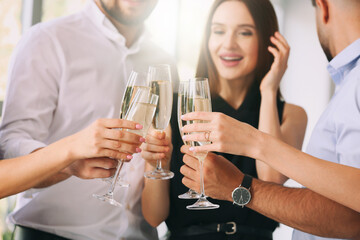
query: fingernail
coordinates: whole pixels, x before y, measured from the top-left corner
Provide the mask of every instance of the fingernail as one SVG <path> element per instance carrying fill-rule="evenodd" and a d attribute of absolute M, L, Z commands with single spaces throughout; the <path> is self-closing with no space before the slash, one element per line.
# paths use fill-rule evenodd
<path fill-rule="evenodd" d="M 142 151 L 141 148 L 136 148 L 136 152 L 138 153 Z"/>
<path fill-rule="evenodd" d="M 181 119 L 184 119 L 184 115 L 181 115 Z"/>
<path fill-rule="evenodd" d="M 194 147 L 190 147 L 189 149 L 190 151 L 194 151 L 196 149 Z"/>
<path fill-rule="evenodd" d="M 140 124 L 136 124 L 136 129 L 142 129 L 144 127 Z"/>
<path fill-rule="evenodd" d="M 141 137 L 140 137 L 139 141 L 141 142 L 145 142 L 147 140 L 145 138 Z"/>
<path fill-rule="evenodd" d="M 187 140 L 187 135 L 183 135 L 182 138 L 183 140 Z"/>
<path fill-rule="evenodd" d="M 131 160 L 133 157 L 132 155 L 127 155 L 127 159 Z"/>

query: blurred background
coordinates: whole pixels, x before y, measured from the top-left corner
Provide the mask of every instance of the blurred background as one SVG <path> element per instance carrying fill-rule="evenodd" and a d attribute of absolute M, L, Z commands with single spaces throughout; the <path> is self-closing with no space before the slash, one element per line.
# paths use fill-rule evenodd
<path fill-rule="evenodd" d="M 310 0 L 301 1 L 297 0 L 272 0 L 278 15 L 281 33 L 285 36 L 291 47 L 288 69 L 281 83 L 281 90 L 286 101 L 299 105 L 306 110 L 308 117 L 308 125 L 303 147 L 305 149 L 312 130 L 317 120 L 327 104 L 333 92 L 334 87 L 326 70 L 327 62 L 317 38 L 316 31 L 314 10 Z M 179 74 L 182 81 L 194 75 L 198 57 L 198 53 L 207 14 L 213 0 L 159 0 L 159 4 L 146 23 L 156 43 L 176 58 Z M 14 48 L 24 32 L 34 24 L 70 14 L 82 9 L 88 0 L 0 0 L 0 110 L 5 94 L 9 62 Z M 5 219 L 6 213 L 14 207 L 14 197 L 0 199 L 0 240 L 9 240 L 12 226 L 6 224 Z M 281 224 L 274 234 L 274 240 L 284 240 L 291 239 L 292 228 Z M 160 236 L 166 232 L 166 227 L 163 223 L 159 228 Z M 289 186 L 300 187 L 296 182 L 290 180 L 285 184 Z"/>

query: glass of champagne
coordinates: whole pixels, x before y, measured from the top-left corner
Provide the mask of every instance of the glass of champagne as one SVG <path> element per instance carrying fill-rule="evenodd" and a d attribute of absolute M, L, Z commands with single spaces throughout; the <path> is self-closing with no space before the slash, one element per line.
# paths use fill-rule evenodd
<path fill-rule="evenodd" d="M 147 81 L 147 73 L 145 72 L 139 72 L 131 71 L 130 75 L 127 82 L 120 109 L 119 117 L 120 119 L 124 119 L 126 114 L 133 99 L 138 89 L 145 89 L 150 92 L 150 89 L 149 85 Z M 123 179 L 119 173 L 119 179 L 116 184 L 122 187 L 128 187 L 131 185 Z M 120 159 L 119 158 L 119 163 L 117 168 L 119 168 L 119 172 L 120 172 L 126 160 Z M 107 182 L 112 183 L 113 177 L 103 179 Z"/>
<path fill-rule="evenodd" d="M 159 96 L 159 101 L 155 113 L 153 121 L 153 128 L 158 131 L 163 132 L 166 128 L 168 126 L 171 115 L 172 107 L 173 96 L 170 66 L 166 64 L 161 64 L 155 65 L 149 67 L 148 77 L 150 85 L 151 92 Z M 174 173 L 168 170 L 163 169 L 161 165 L 161 159 L 157 160 L 156 168 L 152 171 L 145 172 L 144 176 L 151 179 L 162 179 L 160 180 L 171 179 L 174 175 Z"/>
<path fill-rule="evenodd" d="M 181 119 L 181 116 L 188 112 L 190 112 L 186 110 L 187 105 L 188 106 L 186 103 L 186 96 L 188 92 L 189 88 L 189 84 L 188 81 L 181 81 L 179 84 L 178 95 L 177 110 L 178 124 L 180 132 L 181 137 L 185 134 L 182 131 L 182 127 L 187 123 L 183 123 L 186 122 Z M 201 195 L 195 191 L 191 189 L 188 190 L 188 191 L 184 193 L 179 195 L 178 198 L 183 199 L 198 199 Z M 185 145 L 189 145 L 191 144 L 185 141 L 184 142 Z"/>
<path fill-rule="evenodd" d="M 153 119 L 156 108 L 158 101 L 158 95 L 150 93 L 150 90 L 145 88 L 139 88 L 136 93 L 135 96 L 130 105 L 126 115 L 125 115 L 124 119 L 137 122 L 143 126 L 143 128 L 138 130 L 127 130 L 127 131 L 135 133 L 144 137 L 146 134 L 151 124 L 152 119 Z M 119 175 L 121 168 L 118 167 L 113 178 L 110 186 L 107 193 L 103 195 L 93 194 L 94 197 L 100 200 L 105 201 L 115 206 L 122 206 L 122 204 L 116 201 L 113 196 L 115 187 L 119 179 Z"/>
<path fill-rule="evenodd" d="M 199 111 L 204 112 L 212 112 L 211 103 L 211 99 L 209 85 L 207 78 L 191 78 L 188 83 L 188 90 L 185 96 L 184 101 L 186 106 L 184 109 L 184 113 L 195 112 Z M 194 155 L 199 161 L 201 184 L 201 191 L 199 199 L 194 204 L 187 206 L 187 209 L 194 210 L 214 209 L 219 208 L 219 205 L 209 202 L 206 198 L 204 186 L 204 182 L 203 167 L 207 152 L 198 152 Z M 200 146 L 206 144 L 211 144 L 207 142 L 189 141 L 191 146 Z M 194 120 L 190 121 L 185 121 L 184 124 L 202 123 L 206 121 Z"/>

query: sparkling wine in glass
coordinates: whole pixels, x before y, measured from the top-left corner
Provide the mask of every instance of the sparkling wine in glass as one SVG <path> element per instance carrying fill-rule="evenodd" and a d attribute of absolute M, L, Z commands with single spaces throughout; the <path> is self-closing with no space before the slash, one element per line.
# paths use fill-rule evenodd
<path fill-rule="evenodd" d="M 123 97 L 120 109 L 119 119 L 124 119 L 127 112 L 132 101 L 133 100 L 136 93 L 139 89 L 145 89 L 150 92 L 150 87 L 147 85 L 149 85 L 147 81 L 147 73 L 143 72 L 139 72 L 131 71 L 130 75 L 128 79 Z M 121 187 L 128 187 L 131 185 L 121 177 L 120 172 L 119 174 L 119 180 L 117 181 L 117 185 Z M 122 159 L 118 159 L 119 161 L 117 168 L 121 173 L 121 170 L 126 160 Z M 103 180 L 111 184 L 113 180 L 113 175 L 112 177 L 106 178 Z"/>
<path fill-rule="evenodd" d="M 170 66 L 166 64 L 160 64 L 160 65 L 149 66 L 148 78 L 150 84 L 151 92 L 159 96 L 159 101 L 155 113 L 152 126 L 156 131 L 163 132 L 166 128 L 168 126 L 171 115 L 172 107 L 173 95 L 171 77 Z M 144 176 L 151 179 L 159 179 L 163 180 L 172 178 L 174 175 L 174 173 L 168 170 L 163 169 L 161 165 L 161 159 L 157 160 L 156 168 L 152 171 L 145 172 Z"/>
<path fill-rule="evenodd" d="M 186 106 L 184 109 L 185 113 L 194 112 L 211 112 L 211 99 L 209 85 L 207 78 L 193 78 L 189 80 L 188 91 L 184 99 Z M 199 199 L 195 203 L 191 205 L 187 206 L 187 209 L 193 210 L 197 210 L 214 209 L 219 208 L 219 205 L 209 202 L 206 198 L 204 186 L 204 182 L 203 167 L 207 152 L 196 152 L 195 156 L 199 161 L 200 165 L 201 191 Z M 208 142 L 190 141 L 190 146 L 202 146 L 200 145 L 211 144 Z M 185 124 L 202 123 L 206 121 L 194 120 L 182 122 Z"/>
<path fill-rule="evenodd" d="M 129 130 L 127 131 L 135 133 L 144 137 L 146 134 L 151 124 L 156 108 L 158 100 L 158 95 L 150 93 L 149 89 L 144 88 L 140 88 L 136 93 L 134 98 L 130 105 L 126 115 L 124 119 L 137 122 L 141 124 L 144 128 L 137 130 Z M 119 176 L 121 168 L 118 167 L 113 178 L 110 186 L 107 193 L 103 195 L 93 194 L 94 197 L 98 199 L 109 203 L 115 206 L 122 206 L 122 204 L 115 200 L 113 194 L 114 196 L 114 190 L 118 180 L 119 180 Z"/>
<path fill-rule="evenodd" d="M 182 131 L 182 127 L 187 123 L 183 123 L 186 122 L 181 119 L 181 116 L 190 111 L 185 110 L 187 109 L 185 108 L 189 106 L 186 103 L 186 95 L 189 89 L 189 86 L 188 81 L 181 81 L 179 84 L 178 95 L 177 110 L 177 114 L 178 124 L 180 132 L 181 137 L 185 134 Z M 178 195 L 178 198 L 183 199 L 198 199 L 201 195 L 195 191 L 191 189 L 188 189 L 188 191 L 182 194 Z M 190 143 L 185 141 L 184 142 L 185 145 L 190 145 Z"/>

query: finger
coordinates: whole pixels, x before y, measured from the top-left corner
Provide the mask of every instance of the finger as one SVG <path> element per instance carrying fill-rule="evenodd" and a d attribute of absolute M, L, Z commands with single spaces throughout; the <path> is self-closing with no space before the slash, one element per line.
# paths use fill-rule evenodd
<path fill-rule="evenodd" d="M 182 128 L 182 132 L 184 133 L 197 132 L 205 132 L 212 131 L 213 129 L 213 124 L 209 123 L 193 123 L 191 124 L 186 125 Z"/>
<path fill-rule="evenodd" d="M 161 139 L 165 139 L 166 135 L 165 131 L 150 130 L 147 135 L 147 139 L 150 135 L 150 137 L 161 140 Z"/>
<path fill-rule="evenodd" d="M 190 146 L 186 145 L 183 145 L 180 150 L 181 152 L 185 154 L 189 154 L 191 155 L 194 153 L 188 149 L 190 149 Z"/>
<path fill-rule="evenodd" d="M 288 53 L 290 48 L 289 45 L 283 36 L 280 35 L 280 33 L 275 33 L 275 35 L 270 38 L 271 41 L 279 50 L 280 51 L 285 54 Z"/>
<path fill-rule="evenodd" d="M 147 161 L 152 162 L 152 163 L 160 159 L 164 159 L 166 157 L 165 153 L 156 153 L 145 151 L 144 150 L 141 154 L 142 158 L 146 160 Z"/>
<path fill-rule="evenodd" d="M 199 167 L 199 161 L 194 156 L 187 154 L 185 154 L 183 158 L 183 161 L 186 165 L 187 166 L 193 169 L 194 170 L 198 169 Z"/>
<path fill-rule="evenodd" d="M 146 138 L 146 143 L 154 145 L 164 146 L 168 145 L 168 141 L 164 138 L 158 139 L 160 138 L 155 137 L 152 135 L 147 135 Z"/>
<path fill-rule="evenodd" d="M 214 144 L 207 144 L 205 145 L 195 147 L 191 147 L 190 146 L 189 151 L 193 153 L 190 155 L 194 155 L 198 152 L 207 152 L 216 151 L 216 145 Z"/>
<path fill-rule="evenodd" d="M 133 158 L 132 154 L 121 152 L 120 152 L 117 150 L 115 150 L 103 148 L 103 150 L 102 148 L 98 154 L 100 156 L 106 157 L 110 158 L 114 160 L 119 159 L 127 161 L 129 161 Z"/>
<path fill-rule="evenodd" d="M 161 146 L 150 144 L 143 144 L 141 147 L 143 151 L 147 151 L 155 153 L 166 153 L 168 152 L 170 148 L 167 146 Z"/>
<path fill-rule="evenodd" d="M 187 114 L 186 114 L 182 116 L 181 115 L 181 119 L 185 121 L 190 120 L 206 120 L 210 121 L 213 117 L 213 114 L 215 113 L 209 112 L 192 112 Z"/>
<path fill-rule="evenodd" d="M 271 41 L 279 51 L 284 53 L 287 52 L 288 49 L 287 48 L 285 44 L 283 43 L 277 38 L 273 36 L 271 36 L 270 39 Z"/>
<path fill-rule="evenodd" d="M 199 184 L 195 181 L 186 177 L 183 177 L 182 182 L 184 185 L 190 189 L 192 189 L 196 191 L 196 192 L 200 192 L 200 188 Z"/>
<path fill-rule="evenodd" d="M 210 140 L 211 142 L 210 136 L 211 138 L 211 133 L 210 133 L 209 138 L 210 139 L 207 139 L 206 138 L 206 133 L 208 133 L 210 132 L 197 132 L 195 133 L 189 134 L 182 136 L 182 139 L 185 141 L 191 141 L 204 142 L 208 142 L 208 140 Z"/>
<path fill-rule="evenodd" d="M 184 175 L 184 177 L 188 178 L 189 179 L 194 181 L 198 178 L 197 176 L 197 172 L 193 169 L 190 167 L 186 165 L 183 165 L 180 169 L 180 173 Z"/>
<path fill-rule="evenodd" d="M 103 126 L 106 128 L 123 128 L 136 130 L 137 129 L 142 129 L 142 125 L 133 121 L 126 120 L 122 119 L 112 119 L 106 118 L 108 119 L 101 119 L 97 120 L 97 122 L 98 124 Z"/>
<path fill-rule="evenodd" d="M 85 164 L 89 166 L 89 167 L 96 168 L 100 168 L 107 169 L 116 168 L 118 164 L 118 160 L 109 158 L 90 158 L 85 160 Z"/>
<path fill-rule="evenodd" d="M 132 153 L 137 153 L 141 152 L 140 144 L 133 144 L 125 142 L 119 141 L 109 140 L 105 140 L 101 142 L 101 146 L 99 147 L 114 150 L 116 150 L 120 152 L 129 153 L 134 154 Z"/>
<path fill-rule="evenodd" d="M 274 60 L 275 62 L 279 62 L 280 56 L 279 56 L 280 54 L 278 50 L 279 49 L 277 49 L 273 47 L 269 46 L 268 49 L 269 52 L 274 56 Z"/>
<path fill-rule="evenodd" d="M 114 175 L 116 170 L 115 168 L 110 169 L 98 168 L 93 168 L 85 174 L 81 176 L 81 177 L 85 179 L 102 178 L 106 178 L 110 177 Z"/>
<path fill-rule="evenodd" d="M 145 138 L 135 133 L 130 132 L 118 129 L 105 129 L 102 134 L 104 135 L 102 135 L 105 139 L 120 140 L 124 142 L 132 143 L 137 144 L 141 142 L 145 142 Z"/>
<path fill-rule="evenodd" d="M 276 32 L 275 35 L 284 45 L 286 48 L 289 48 L 289 45 L 287 41 L 283 35 L 278 32 Z"/>

